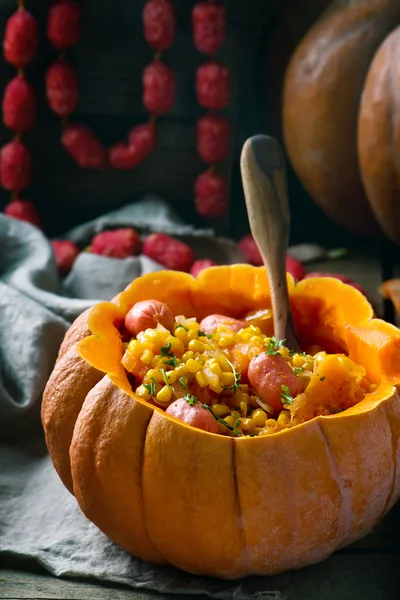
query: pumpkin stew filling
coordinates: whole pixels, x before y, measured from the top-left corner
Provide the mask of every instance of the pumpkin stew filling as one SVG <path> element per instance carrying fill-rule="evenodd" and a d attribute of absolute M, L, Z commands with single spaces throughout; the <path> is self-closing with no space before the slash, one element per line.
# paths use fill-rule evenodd
<path fill-rule="evenodd" d="M 328 354 L 319 346 L 308 348 L 308 353 L 293 352 L 285 346 L 285 340 L 277 340 L 271 333 L 271 312 L 267 310 L 249 313 L 241 321 L 220 315 L 211 315 L 200 321 L 180 315 L 174 316 L 167 305 L 158 301 L 151 300 L 136 303 L 126 316 L 125 326 L 129 341 L 124 344 L 123 366 L 131 376 L 132 388 L 139 397 L 188 424 L 212 433 L 238 437 L 270 435 L 321 415 L 337 414 L 360 402 L 366 394 L 374 391 L 378 386 L 370 383 L 365 375 L 365 369 L 343 354 Z"/>

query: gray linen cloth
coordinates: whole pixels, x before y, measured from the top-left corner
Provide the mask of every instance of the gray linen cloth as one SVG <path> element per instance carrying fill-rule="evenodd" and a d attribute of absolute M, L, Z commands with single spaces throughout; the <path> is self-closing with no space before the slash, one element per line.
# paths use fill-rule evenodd
<path fill-rule="evenodd" d="M 142 256 L 120 260 L 85 254 L 79 257 L 67 279 L 61 285 L 49 242 L 38 230 L 28 224 L 0 215 L 0 556 L 35 560 L 57 576 L 82 577 L 127 584 L 135 588 L 187 595 L 204 595 L 220 599 L 261 597 L 279 599 L 289 588 L 293 576 L 289 574 L 273 579 L 254 578 L 245 582 L 227 582 L 191 576 L 171 568 L 160 568 L 132 557 L 108 540 L 80 511 L 74 498 L 60 483 L 44 446 L 39 414 L 42 391 L 53 367 L 59 346 L 67 329 L 76 316 L 97 301 L 111 298 L 136 277 L 163 267 Z M 232 241 L 216 238 L 211 231 L 197 231 L 181 222 L 161 200 L 151 197 L 77 228 L 64 236 L 86 247 L 94 234 L 103 229 L 120 226 L 135 226 L 142 235 L 160 230 L 190 241 L 195 249 L 198 258 L 211 257 L 223 264 L 242 261 Z"/>

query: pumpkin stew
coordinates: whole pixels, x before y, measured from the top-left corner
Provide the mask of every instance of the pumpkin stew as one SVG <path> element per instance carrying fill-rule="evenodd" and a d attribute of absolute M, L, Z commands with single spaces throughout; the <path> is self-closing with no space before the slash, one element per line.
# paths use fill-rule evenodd
<path fill-rule="evenodd" d="M 237 437 L 269 435 L 311 419 L 319 415 L 330 415 L 340 413 L 361 401 L 367 393 L 373 392 L 378 386 L 367 379 L 365 368 L 356 364 L 344 354 L 329 354 L 317 345 L 307 348 L 308 353 L 294 352 L 285 346 L 285 340 L 278 340 L 270 334 L 271 310 L 252 312 L 240 320 L 220 315 L 211 315 L 200 321 L 180 315 L 174 316 L 167 304 L 153 299 L 136 303 L 126 316 L 125 327 L 131 340 L 126 342 L 122 363 L 131 376 L 132 388 L 140 398 L 163 409 L 170 415 L 195 427 L 213 433 Z"/>

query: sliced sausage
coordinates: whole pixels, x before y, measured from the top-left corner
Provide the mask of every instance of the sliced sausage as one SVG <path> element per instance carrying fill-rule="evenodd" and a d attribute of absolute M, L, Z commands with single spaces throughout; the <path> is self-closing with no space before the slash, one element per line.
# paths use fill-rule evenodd
<path fill-rule="evenodd" d="M 174 316 L 168 305 L 157 300 L 148 300 L 146 301 L 137 302 L 130 310 L 125 317 L 125 326 L 127 330 L 131 335 L 135 336 L 139 333 L 149 328 L 153 329 L 156 328 L 158 323 L 170 331 L 173 329 L 174 321 Z"/>
<path fill-rule="evenodd" d="M 290 367 L 281 355 L 269 355 L 264 352 L 251 360 L 248 371 L 248 377 L 251 385 L 263 401 L 277 411 L 283 409 L 282 396 L 282 385 L 289 387 L 291 396 L 294 397 L 302 391 L 301 383 Z"/>
<path fill-rule="evenodd" d="M 175 401 L 166 409 L 166 413 L 194 427 L 213 433 L 219 433 L 219 426 L 216 420 L 210 412 L 199 404 L 191 405 L 184 399 L 182 398 Z"/>
<path fill-rule="evenodd" d="M 237 332 L 241 329 L 246 327 L 248 325 L 244 322 L 227 316 L 217 314 L 213 314 L 206 317 L 200 322 L 200 330 L 207 334 L 211 334 L 215 332 L 220 326 L 225 326 Z"/>

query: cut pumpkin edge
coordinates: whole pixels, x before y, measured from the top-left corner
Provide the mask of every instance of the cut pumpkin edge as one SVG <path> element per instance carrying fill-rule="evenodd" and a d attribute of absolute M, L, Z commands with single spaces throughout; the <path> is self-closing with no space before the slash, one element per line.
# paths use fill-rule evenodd
<path fill-rule="evenodd" d="M 121 361 L 122 355 L 122 343 L 120 334 L 115 324 L 124 318 L 138 296 L 142 299 L 141 288 L 157 281 L 159 285 L 174 278 L 188 293 L 186 300 L 195 308 L 196 302 L 195 297 L 198 292 L 205 289 L 216 276 L 221 283 L 225 276 L 232 280 L 241 275 L 252 275 L 255 292 L 253 298 L 264 298 L 269 292 L 265 269 L 242 264 L 224 267 L 212 267 L 203 271 L 197 278 L 185 273 L 164 271 L 154 274 L 148 274 L 133 282 L 110 302 L 104 302 L 94 306 L 88 315 L 88 328 L 93 333 L 77 343 L 76 350 L 79 356 L 100 371 L 104 372 L 116 386 L 121 388 L 125 393 L 136 401 L 146 405 L 169 418 L 175 420 L 172 416 L 166 414 L 163 410 L 148 403 L 133 392 Z M 322 283 L 325 287 L 328 281 L 332 291 L 344 290 L 357 304 L 364 305 L 366 318 L 360 323 L 355 324 L 356 329 L 369 330 L 373 324 L 383 323 L 385 328 L 390 330 L 400 338 L 400 331 L 394 326 L 374 318 L 372 308 L 368 301 L 359 291 L 337 279 L 328 277 L 305 280 L 295 284 L 292 276 L 287 274 L 290 294 L 295 297 L 311 289 L 317 289 Z M 367 395 L 361 402 L 341 413 L 327 416 L 319 416 L 310 420 L 340 418 L 371 411 L 381 402 L 389 399 L 397 394 L 396 386 L 391 382 L 381 382 L 375 392 Z M 196 429 L 189 425 L 179 422 L 182 426 Z M 206 435 L 219 435 L 206 432 L 199 432 Z M 288 433 L 284 430 L 274 435 Z M 257 438 L 243 438 L 249 441 Z M 302 427 L 308 422 L 295 426 Z"/>

